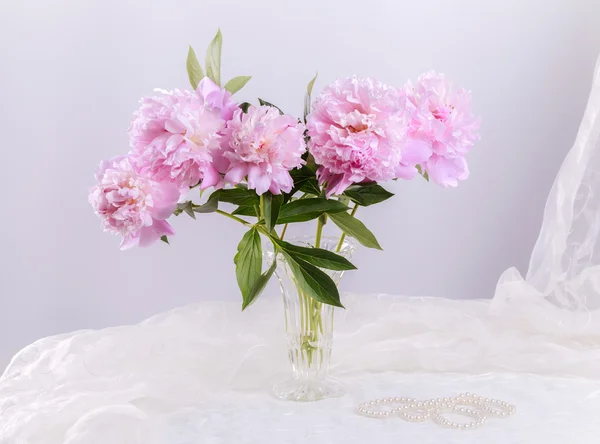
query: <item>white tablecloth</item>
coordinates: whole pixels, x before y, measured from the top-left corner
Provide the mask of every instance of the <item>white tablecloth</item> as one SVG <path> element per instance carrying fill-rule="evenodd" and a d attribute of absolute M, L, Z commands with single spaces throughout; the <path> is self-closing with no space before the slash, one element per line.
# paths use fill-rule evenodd
<path fill-rule="evenodd" d="M 344 398 L 304 404 L 279 401 L 270 394 L 271 385 L 288 373 L 280 301 L 266 297 L 242 315 L 238 303 L 204 303 L 159 315 L 139 325 L 80 332 L 40 340 L 17 355 L 0 381 L 0 444 L 101 444 L 296 443 L 395 442 L 442 443 L 596 443 L 600 432 L 597 414 L 600 410 L 600 338 L 593 323 L 580 323 L 570 313 L 558 324 L 548 321 L 557 318 L 551 307 L 518 310 L 508 305 L 496 306 L 487 301 L 454 301 L 439 299 L 357 295 L 346 295 L 343 300 L 348 309 L 337 314 L 332 373 L 346 384 L 350 393 Z M 354 410 L 358 402 L 385 396 L 409 396 L 423 399 L 456 395 L 466 391 L 504 400 L 517 405 L 517 414 L 507 419 L 492 419 L 481 429 L 470 432 L 442 429 L 432 423 L 415 424 L 396 419 L 382 420 L 358 417 Z"/>
<path fill-rule="evenodd" d="M 341 443 L 393 443 L 404 442 L 424 444 L 477 443 L 493 444 L 558 443 L 596 443 L 600 434 L 600 422 L 597 417 L 600 410 L 600 384 L 588 381 L 520 374 L 488 374 L 476 376 L 449 374 L 410 374 L 386 373 L 365 375 L 345 379 L 350 391 L 347 397 L 309 404 L 278 401 L 265 394 L 225 393 L 218 402 L 198 403 L 185 409 L 175 411 L 165 418 L 159 428 L 164 437 L 161 442 L 177 444 L 214 443 L 311 443 L 318 444 Z M 506 400 L 518 406 L 517 414 L 507 419 L 490 419 L 481 429 L 470 431 L 443 429 L 431 422 L 415 424 L 392 418 L 384 420 L 361 417 L 354 413 L 356 404 L 365 400 L 393 395 L 423 398 L 456 395 L 460 389 Z M 140 430 L 146 428 L 139 423 Z"/>

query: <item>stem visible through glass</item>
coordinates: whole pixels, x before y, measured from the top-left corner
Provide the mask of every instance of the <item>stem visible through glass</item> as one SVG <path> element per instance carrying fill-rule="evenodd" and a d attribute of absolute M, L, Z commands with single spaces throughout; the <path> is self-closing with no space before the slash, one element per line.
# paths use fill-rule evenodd
<path fill-rule="evenodd" d="M 323 334 L 322 313 L 322 303 L 314 299 L 310 296 L 304 293 L 298 285 L 297 288 L 300 304 L 301 322 L 301 347 L 306 353 L 309 367 L 312 365 L 314 352 L 318 350 L 319 334 Z M 323 226 L 323 217 L 319 217 L 317 223 L 317 229 L 315 243 L 315 248 L 320 248 Z"/>

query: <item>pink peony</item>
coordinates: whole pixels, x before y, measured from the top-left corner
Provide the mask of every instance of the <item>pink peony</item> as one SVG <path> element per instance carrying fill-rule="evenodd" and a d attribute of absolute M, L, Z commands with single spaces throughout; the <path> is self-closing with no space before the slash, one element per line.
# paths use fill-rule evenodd
<path fill-rule="evenodd" d="M 405 87 L 405 95 L 407 114 L 409 116 L 404 149 L 411 150 L 427 148 L 433 154 L 426 160 L 420 164 L 434 182 L 445 187 L 450 186 L 457 186 L 459 180 L 467 180 L 469 173 L 468 166 L 464 156 L 479 138 L 478 130 L 480 123 L 480 119 L 475 117 L 470 106 L 471 98 L 469 92 L 463 89 L 453 90 L 443 75 L 430 71 L 420 76 L 414 86 L 409 82 Z"/>
<path fill-rule="evenodd" d="M 205 77 L 200 83 L 196 92 L 176 90 L 172 92 L 159 90 L 160 96 L 142 98 L 140 109 L 135 113 L 129 132 L 132 150 L 131 156 L 140 171 L 158 181 L 170 181 L 176 184 L 182 192 L 202 181 L 201 190 L 213 186 L 218 187 L 222 185 L 222 180 L 215 162 L 215 157 L 219 158 L 217 162 L 223 164 L 219 154 L 221 133 L 225 129 L 226 120 L 231 118 L 233 111 L 238 106 L 232 101 L 230 92 L 222 90 L 209 79 Z"/>
<path fill-rule="evenodd" d="M 281 115 L 276 108 L 267 106 L 254 107 L 250 106 L 246 115 L 241 109 L 236 111 L 232 119 L 228 123 L 225 131 L 224 156 L 230 163 L 225 176 L 225 181 L 233 185 L 239 183 L 247 176 L 248 188 L 253 189 L 260 195 L 269 190 L 274 194 L 291 191 L 293 183 L 289 170 L 299 167 L 304 163 L 301 157 L 306 150 L 304 139 L 304 126 L 294 117 L 287 115 Z"/>
<path fill-rule="evenodd" d="M 321 165 L 318 173 L 320 184 L 327 183 L 327 195 L 340 194 L 351 184 L 367 181 L 383 181 L 401 177 L 412 177 L 416 172 L 415 165 L 428 158 L 431 153 L 426 147 L 409 147 L 403 152 L 402 138 L 405 128 L 405 117 L 399 91 L 374 79 L 353 77 L 336 81 L 324 89 L 313 105 L 313 109 L 307 120 L 308 135 L 310 136 L 309 149 L 317 164 Z"/>
<path fill-rule="evenodd" d="M 139 174 L 133 167 L 127 157 L 117 157 L 110 160 L 102 162 L 96 174 L 97 184 L 92 188 L 88 200 L 101 220 L 104 231 L 122 235 L 121 249 L 126 249 L 136 245 L 145 246 L 152 244 L 163 235 L 173 235 L 174 231 L 166 220 L 176 207 L 180 194 L 178 188 L 170 182 L 160 183 Z"/>

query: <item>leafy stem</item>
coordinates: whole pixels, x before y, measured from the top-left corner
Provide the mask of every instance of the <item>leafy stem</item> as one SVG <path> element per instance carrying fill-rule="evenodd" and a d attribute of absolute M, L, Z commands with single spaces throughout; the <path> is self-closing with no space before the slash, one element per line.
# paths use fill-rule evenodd
<path fill-rule="evenodd" d="M 216 210 L 217 213 L 232 219 L 246 226 L 251 225 L 250 223 L 236 216 L 221 210 L 216 209 L 218 210 Z"/>
<path fill-rule="evenodd" d="M 278 237 L 274 231 L 270 233 L 268 231 L 263 225 L 255 225 L 258 231 L 260 232 L 268 238 L 273 239 Z"/>

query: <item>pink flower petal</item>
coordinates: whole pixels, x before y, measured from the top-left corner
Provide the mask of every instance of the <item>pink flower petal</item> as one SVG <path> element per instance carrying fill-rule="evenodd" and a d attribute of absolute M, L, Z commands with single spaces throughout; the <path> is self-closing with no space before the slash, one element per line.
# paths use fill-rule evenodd
<path fill-rule="evenodd" d="M 321 174 L 318 174 L 320 183 L 322 184 L 326 182 L 327 184 L 327 190 L 326 195 L 328 198 L 335 194 L 342 194 L 353 182 L 353 180 L 345 174 L 341 174 L 335 175 L 328 173 L 325 168 L 321 166 L 322 170 Z"/>
<path fill-rule="evenodd" d="M 444 187 L 456 187 L 458 184 L 458 180 L 467 180 L 469 173 L 468 164 L 463 156 L 452 159 L 436 155 L 433 155 L 432 157 L 424 166 L 428 173 L 431 180 Z"/>
<path fill-rule="evenodd" d="M 208 77 L 204 77 L 198 84 L 196 91 L 201 96 L 205 98 L 209 96 L 213 93 L 218 92 L 222 89 Z"/>
<path fill-rule="evenodd" d="M 170 217 L 177 206 L 177 203 L 181 195 L 180 191 L 174 184 L 168 183 L 163 183 L 156 186 L 155 190 L 152 195 L 153 199 L 153 207 L 151 214 L 154 219 L 162 220 Z"/>
<path fill-rule="evenodd" d="M 139 232 L 134 235 L 128 235 L 123 237 L 120 245 L 120 249 L 122 250 L 126 250 L 138 245 L 140 240 Z"/>
<path fill-rule="evenodd" d="M 201 190 L 204 190 L 210 187 L 222 188 L 223 184 L 223 180 L 221 176 L 218 172 L 213 165 L 208 165 L 204 171 L 204 177 L 202 180 L 200 187 Z"/>
<path fill-rule="evenodd" d="M 402 163 L 408 165 L 417 165 L 427 160 L 433 153 L 431 140 L 415 138 L 416 139 L 410 139 L 405 142 L 402 147 Z"/>
<path fill-rule="evenodd" d="M 232 100 L 232 95 L 229 91 L 222 89 L 209 78 L 205 77 L 199 83 L 196 91 L 204 100 L 205 105 L 220 111 L 221 118 L 227 121 L 231 119 L 234 113 L 238 108 L 238 104 Z"/>
<path fill-rule="evenodd" d="M 409 180 L 414 178 L 418 172 L 416 166 L 406 165 L 401 164 L 396 167 L 396 177 L 401 178 Z"/>
<path fill-rule="evenodd" d="M 231 167 L 225 176 L 225 181 L 231 185 L 235 185 L 241 182 L 245 177 L 247 175 L 248 167 L 247 165 L 241 163 Z"/>
<path fill-rule="evenodd" d="M 146 247 L 151 245 L 160 239 L 161 236 L 166 235 L 174 235 L 175 233 L 169 223 L 163 220 L 155 220 L 151 226 L 142 228 L 140 232 L 139 243 L 139 247 Z"/>
<path fill-rule="evenodd" d="M 166 119 L 165 122 L 164 127 L 167 132 L 174 133 L 184 133 L 186 130 L 186 126 L 182 123 L 176 120 L 172 119 Z"/>
<path fill-rule="evenodd" d="M 258 195 L 261 195 L 268 191 L 271 184 L 271 178 L 269 174 L 264 174 L 260 166 L 256 165 L 249 166 L 248 177 L 248 189 L 254 189 Z"/>

